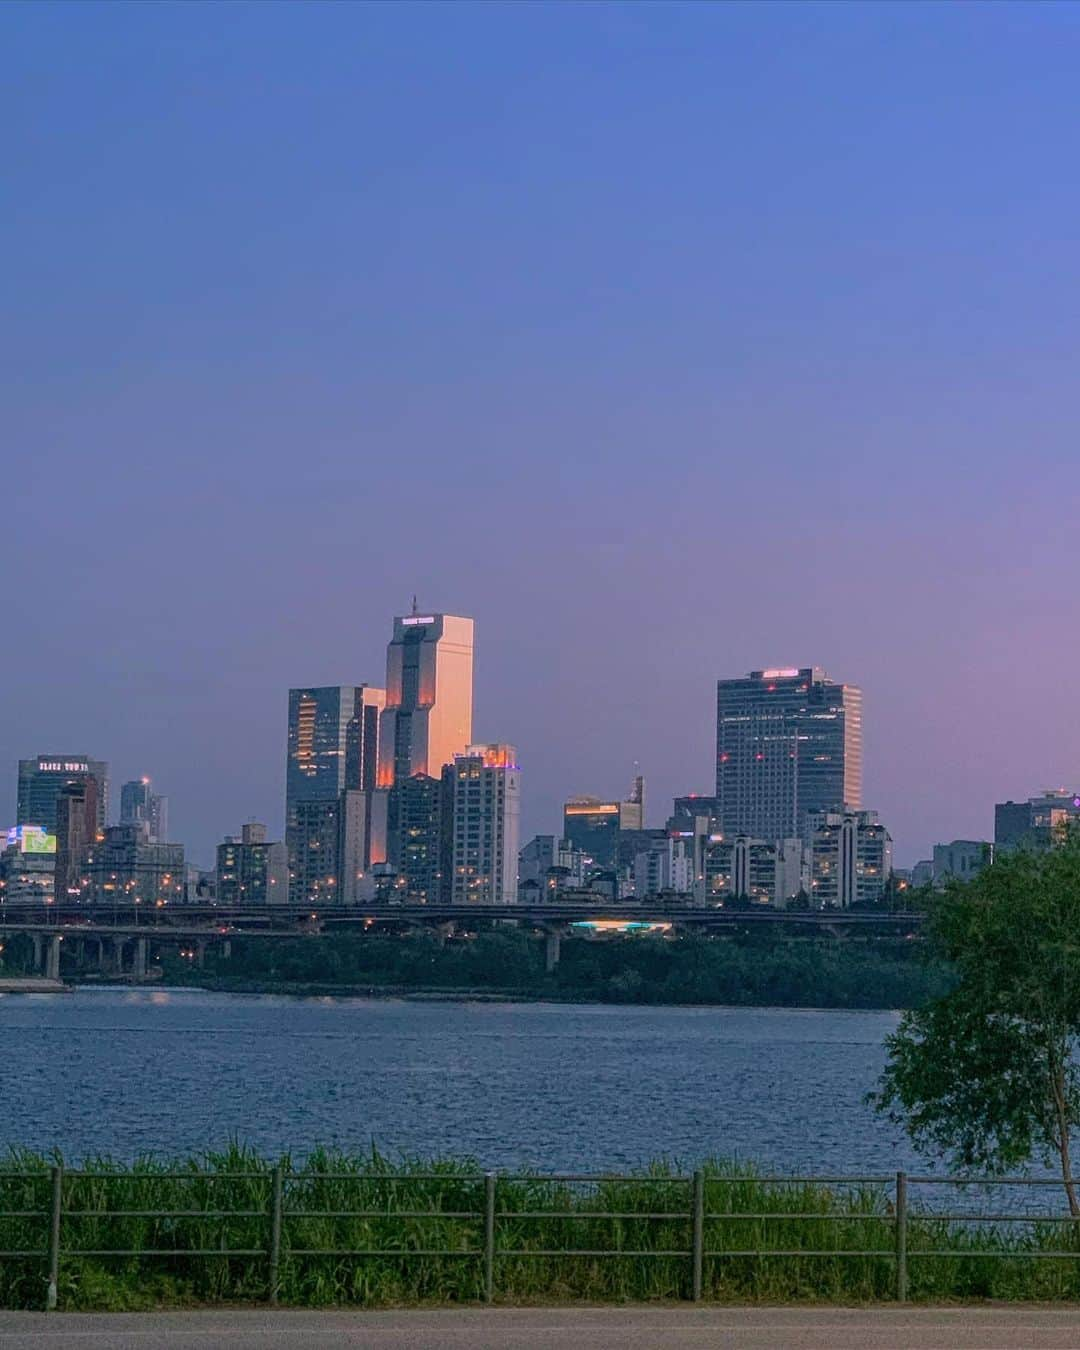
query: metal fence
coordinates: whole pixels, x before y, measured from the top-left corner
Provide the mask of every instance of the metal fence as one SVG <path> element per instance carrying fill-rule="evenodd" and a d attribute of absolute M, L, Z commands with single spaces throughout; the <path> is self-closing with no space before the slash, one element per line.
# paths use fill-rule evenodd
<path fill-rule="evenodd" d="M 890 1262 L 892 1291 L 898 1302 L 908 1299 L 910 1263 L 941 1258 L 1080 1259 L 1080 1219 L 1069 1214 L 1002 1208 L 992 1211 L 910 1206 L 916 1188 L 1030 1188 L 1030 1195 L 1063 1188 L 1061 1179 L 910 1176 L 902 1171 L 886 1176 L 780 1176 L 720 1175 L 697 1171 L 686 1175 L 397 1172 L 292 1172 L 280 1165 L 264 1171 L 133 1172 L 68 1170 L 56 1165 L 48 1172 L 0 1171 L 0 1184 L 20 1181 L 47 1196 L 47 1205 L 0 1211 L 0 1220 L 25 1220 L 41 1234 L 40 1246 L 0 1251 L 0 1259 L 42 1263 L 45 1308 L 56 1309 L 63 1261 L 176 1259 L 182 1261 L 247 1259 L 265 1262 L 265 1298 L 278 1302 L 283 1261 L 327 1257 L 351 1260 L 440 1258 L 478 1262 L 484 1300 L 496 1299 L 500 1264 L 509 1260 L 614 1259 L 685 1261 L 685 1288 L 693 1301 L 704 1297 L 706 1263 L 784 1258 L 876 1259 Z M 253 1181 L 265 1203 L 255 1208 L 76 1208 L 67 1203 L 80 1180 L 129 1184 L 177 1180 L 206 1183 Z M 476 1237 L 473 1246 L 454 1248 L 432 1246 L 316 1247 L 293 1244 L 290 1227 L 311 1220 L 463 1220 Z M 431 1184 L 473 1188 L 478 1204 L 465 1209 L 317 1208 L 290 1204 L 290 1185 L 326 1181 L 364 1186 Z M 534 1221 L 675 1223 L 686 1239 L 677 1246 L 571 1246 L 554 1248 L 513 1245 L 505 1230 L 510 1219 L 516 1224 Z M 676 1198 L 662 1208 L 614 1210 L 598 1208 L 521 1209 L 501 1207 L 500 1198 L 517 1183 L 567 1185 L 616 1183 L 648 1189 L 665 1188 Z M 79 1238 L 79 1225 L 91 1219 L 203 1220 L 220 1224 L 221 1245 L 88 1248 Z M 875 1211 L 734 1210 L 717 1202 L 724 1189 L 749 1184 L 758 1187 L 856 1187 L 877 1192 L 882 1204 Z M 1076 1248 L 908 1246 L 914 1220 L 919 1234 L 947 1234 L 952 1226 L 1060 1224 L 1079 1242 Z M 766 1224 L 791 1222 L 871 1224 L 882 1234 L 879 1247 L 771 1245 L 764 1241 Z M 721 1225 L 757 1224 L 762 1242 L 710 1246 L 709 1229 Z M 256 1245 L 230 1247 L 223 1241 L 232 1220 L 252 1220 L 262 1237 Z"/>

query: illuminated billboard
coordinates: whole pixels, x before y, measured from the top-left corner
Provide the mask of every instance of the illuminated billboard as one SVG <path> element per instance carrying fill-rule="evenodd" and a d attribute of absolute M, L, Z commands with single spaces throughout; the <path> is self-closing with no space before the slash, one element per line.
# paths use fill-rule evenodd
<path fill-rule="evenodd" d="M 57 846 L 55 835 L 47 833 L 43 826 L 32 825 L 20 825 L 7 829 L 6 840 L 7 847 L 18 847 L 21 853 L 44 854 L 55 854 Z"/>

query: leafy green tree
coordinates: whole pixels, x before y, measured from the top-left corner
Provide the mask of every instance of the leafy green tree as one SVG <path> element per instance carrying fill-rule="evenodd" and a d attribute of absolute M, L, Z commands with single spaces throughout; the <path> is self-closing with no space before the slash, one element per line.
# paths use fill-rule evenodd
<path fill-rule="evenodd" d="M 1033 1155 L 1059 1163 L 1072 1216 L 1080 1217 L 1080 1203 L 1072 1176 L 1071 1135 L 1080 1118 L 1080 1078 L 1076 1067 L 1080 1042 L 1080 834 L 1064 832 L 1057 847 L 1041 853 L 1023 851 L 1005 855 L 967 884 L 953 883 L 931 903 L 928 933 L 933 948 L 954 967 L 958 980 L 950 992 L 905 1015 L 888 1042 L 888 1063 L 872 1102 L 892 1119 L 905 1125 L 916 1146 L 923 1152 L 944 1154 L 954 1166 L 997 1174 L 1026 1165 Z"/>

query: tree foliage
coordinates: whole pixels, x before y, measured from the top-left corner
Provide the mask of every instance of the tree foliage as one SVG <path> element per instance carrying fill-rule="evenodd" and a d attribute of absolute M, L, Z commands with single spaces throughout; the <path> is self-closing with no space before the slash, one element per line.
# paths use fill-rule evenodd
<path fill-rule="evenodd" d="M 1080 1085 L 1076 1057 L 1080 1044 L 1080 834 L 1064 833 L 1057 847 L 1042 853 L 1021 851 L 1003 856 L 967 884 L 954 883 L 931 904 L 929 934 L 933 949 L 957 971 L 953 990 L 906 1015 L 888 1042 L 888 1063 L 874 1100 L 879 1109 L 905 1126 L 920 1151 L 945 1155 L 954 1166 L 1000 1174 L 1027 1164 L 1034 1156 L 1060 1164 L 1072 1214 L 1080 1215 L 1070 1162 L 1071 1133 L 1080 1120 Z"/>

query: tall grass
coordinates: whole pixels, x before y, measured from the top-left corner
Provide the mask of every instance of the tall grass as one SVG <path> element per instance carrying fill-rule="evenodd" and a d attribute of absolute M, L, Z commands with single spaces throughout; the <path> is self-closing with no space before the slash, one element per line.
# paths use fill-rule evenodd
<path fill-rule="evenodd" d="M 151 1306 L 264 1301 L 268 1296 L 273 1164 L 247 1148 L 236 1146 L 179 1161 L 90 1159 L 64 1177 L 59 1306 L 71 1309 L 131 1309 Z M 317 1150 L 300 1160 L 286 1157 L 279 1301 L 298 1306 L 381 1305 L 478 1301 L 484 1294 L 484 1175 L 473 1160 L 398 1160 Z M 587 1181 L 502 1176 L 496 1190 L 495 1296 L 502 1301 L 683 1299 L 691 1295 L 691 1187 L 669 1164 L 659 1163 L 633 1176 Z M 889 1186 L 765 1181 L 750 1168 L 715 1161 L 705 1167 L 704 1296 L 719 1301 L 811 1300 L 853 1302 L 893 1297 L 895 1227 Z M 1080 1252 L 1075 1224 L 956 1221 L 916 1209 L 908 1225 L 913 1299 L 979 1298 L 1080 1299 L 1080 1260 L 1046 1257 L 1052 1251 Z M 44 1303 L 51 1168 L 61 1159 L 15 1151 L 0 1165 L 1 1250 L 27 1254 L 0 1258 L 0 1307 L 34 1308 Z M 949 1256 L 918 1256 L 919 1250 L 949 1251 Z"/>

